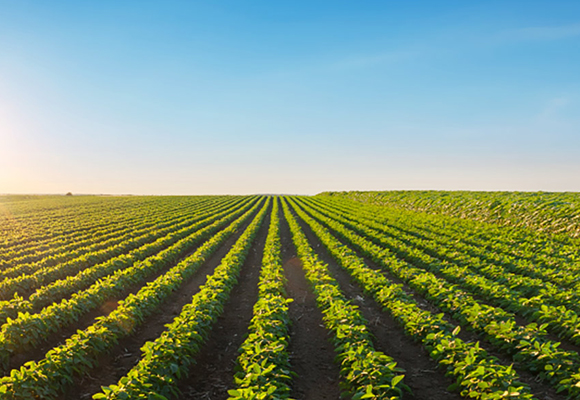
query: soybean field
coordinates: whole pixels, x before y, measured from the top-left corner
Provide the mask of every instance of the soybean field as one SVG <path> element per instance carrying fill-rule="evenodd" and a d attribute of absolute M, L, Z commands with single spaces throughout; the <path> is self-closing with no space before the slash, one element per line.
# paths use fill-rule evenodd
<path fill-rule="evenodd" d="M 0 196 L 0 399 L 423 399 L 580 399 L 580 251 L 579 194 L 551 194 L 450 192 L 328 192 L 311 196 Z"/>

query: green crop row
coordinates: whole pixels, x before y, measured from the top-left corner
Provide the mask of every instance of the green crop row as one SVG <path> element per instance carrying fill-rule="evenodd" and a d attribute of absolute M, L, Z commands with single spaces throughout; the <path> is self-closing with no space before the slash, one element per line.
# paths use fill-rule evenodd
<path fill-rule="evenodd" d="M 40 269 L 71 261 L 87 253 L 96 252 L 156 230 L 178 225 L 184 225 L 198 214 L 215 207 L 200 207 L 193 213 L 179 213 L 163 214 L 145 219 L 141 216 L 137 223 L 128 224 L 126 220 L 122 227 L 106 228 L 92 231 L 88 238 L 80 241 L 63 241 L 51 244 L 51 248 L 46 252 L 37 252 L 24 257 L 11 259 L 6 263 L 6 267 L 0 272 L 0 279 L 11 278 L 33 273 Z"/>
<path fill-rule="evenodd" d="M 343 389 L 354 399 L 397 399 L 402 398 L 404 390 L 409 388 L 402 382 L 404 376 L 394 360 L 387 355 L 374 349 L 370 333 L 365 320 L 355 305 L 350 304 L 342 293 L 335 279 L 330 276 L 326 266 L 317 256 L 285 202 L 283 206 L 285 218 L 289 225 L 298 256 L 302 263 L 307 279 L 311 285 L 317 298 L 317 303 L 323 314 L 323 318 L 326 328 L 333 333 L 332 338 L 340 367 Z"/>
<path fill-rule="evenodd" d="M 93 244 L 97 239 L 100 241 L 106 240 L 111 235 L 117 235 L 121 234 L 128 229 L 132 229 L 136 225 L 152 225 L 159 218 L 165 219 L 169 216 L 182 216 L 188 213 L 178 210 L 171 212 L 166 212 L 162 209 L 156 214 L 157 218 L 143 210 L 128 210 L 121 214 L 118 219 L 105 224 L 94 226 L 92 229 L 72 235 L 64 235 L 45 241 L 40 241 L 23 246 L 19 246 L 3 252 L 0 256 L 0 269 L 2 269 L 2 275 L 6 274 L 6 270 L 21 264 L 27 264 L 35 262 L 45 258 L 53 258 L 60 253 L 73 251 L 78 248 Z"/>
<path fill-rule="evenodd" d="M 350 192 L 337 194 L 363 202 L 434 213 L 439 213 L 482 221 L 527 228 L 556 234 L 565 233 L 574 237 L 580 236 L 580 197 L 579 193 L 508 192 L 423 191 L 391 191 L 387 192 Z"/>
<path fill-rule="evenodd" d="M 167 330 L 155 341 L 147 342 L 141 349 L 143 354 L 138 364 L 115 385 L 103 387 L 103 392 L 93 395 L 93 399 L 166 399 L 177 394 L 176 381 L 186 375 L 195 355 L 207 338 L 213 324 L 221 313 L 232 289 L 235 285 L 242 265 L 251 246 L 268 208 L 269 201 L 262 209 L 243 233 L 206 282 L 194 296 L 191 303 L 187 304 L 171 324 L 167 325 Z"/>
<path fill-rule="evenodd" d="M 374 228 L 409 244 L 413 243 L 435 257 L 443 256 L 468 265 L 475 263 L 502 267 L 505 271 L 529 276 L 547 282 L 553 282 L 564 287 L 569 287 L 579 283 L 580 277 L 580 262 L 574 262 L 573 258 L 576 253 L 577 244 L 566 251 L 566 257 L 557 256 L 548 237 L 544 237 L 537 242 L 529 243 L 530 235 L 513 237 L 513 230 L 503 229 L 494 229 L 490 235 L 481 235 L 488 227 L 481 223 L 470 229 L 465 229 L 463 221 L 459 221 L 463 230 L 454 230 L 457 220 L 431 230 L 424 229 L 429 221 L 439 217 L 419 214 L 401 216 L 402 212 L 386 214 L 378 218 L 376 209 L 370 210 L 360 205 L 355 210 L 342 202 L 340 209 L 350 215 L 344 215 L 350 218 L 356 214 L 355 220 L 361 219 Z M 564 262 L 567 268 L 561 268 Z M 329 202 L 324 202 L 327 208 Z M 337 203 L 333 201 L 335 208 Z M 413 227 L 413 231 L 408 230 Z M 418 229 L 421 233 L 417 234 Z"/>
<path fill-rule="evenodd" d="M 99 279 L 121 270 L 147 258 L 164 249 L 200 229 L 218 220 L 235 212 L 241 212 L 238 208 L 243 204 L 224 209 L 211 209 L 184 224 L 180 224 L 172 228 L 163 229 L 135 239 L 128 246 L 137 247 L 140 242 L 141 246 L 126 254 L 122 254 L 121 249 L 117 249 L 113 254 L 120 254 L 102 263 L 97 263 L 98 257 L 84 265 L 80 264 L 82 270 L 76 275 L 64 277 L 38 289 L 26 300 L 16 294 L 12 300 L 0 301 L 0 322 L 5 323 L 8 318 L 17 318 L 19 313 L 28 313 L 37 311 L 44 307 L 75 293 L 93 284 Z M 90 260 L 93 255 L 87 254 L 84 260 Z"/>
<path fill-rule="evenodd" d="M 229 223 L 244 211 L 238 211 L 227 215 L 210 225 L 187 235 L 161 252 L 138 263 L 132 264 L 127 268 L 119 270 L 99 281 L 87 289 L 74 294 L 71 298 L 53 304 L 36 314 L 20 313 L 16 319 L 8 319 L 7 323 L 2 326 L 0 333 L 0 367 L 5 370 L 8 366 L 11 355 L 24 349 L 29 349 L 37 345 L 53 333 L 58 331 L 63 327 L 77 321 L 80 316 L 99 306 L 106 300 L 122 293 L 130 286 L 143 282 L 147 277 L 175 262 L 186 254 L 202 240 L 208 237 Z"/>
<path fill-rule="evenodd" d="M 73 381 L 74 376 L 84 373 L 97 364 L 98 358 L 121 338 L 130 335 L 166 298 L 189 278 L 251 215 L 260 204 L 257 203 L 223 230 L 215 234 L 191 255 L 177 264 L 167 272 L 143 287 L 134 295 L 129 296 L 113 311 L 108 315 L 98 318 L 96 323 L 68 339 L 65 344 L 54 348 L 47 353 L 44 359 L 38 362 L 28 362 L 19 370 L 12 370 L 9 376 L 0 378 L 0 393 L 5 398 L 11 400 L 54 399 L 58 397 Z M 169 259 L 175 259 L 176 253 Z M 264 214 L 265 206 L 260 214 Z"/>
<path fill-rule="evenodd" d="M 47 196 L 37 197 L 32 201 L 3 203 L 3 215 L 0 215 L 0 233 L 1 231 L 0 249 L 9 251 L 16 247 L 19 247 L 27 243 L 35 243 L 45 240 L 55 238 L 63 234 L 71 234 L 83 232 L 100 224 L 103 214 L 108 213 L 110 209 L 124 206 L 131 210 L 131 200 L 127 198 L 108 199 L 100 202 L 98 198 L 89 198 L 63 199 L 55 201 Z M 79 225 L 78 218 L 88 216 Z"/>
<path fill-rule="evenodd" d="M 446 229 L 441 229 L 423 238 L 418 238 L 404 232 L 400 229 L 390 229 L 381 223 L 374 222 L 371 215 L 357 214 L 364 218 L 366 224 L 417 247 L 435 257 L 444 258 L 461 265 L 476 267 L 493 279 L 501 279 L 508 284 L 510 279 L 521 274 L 530 278 L 518 278 L 527 280 L 526 287 L 542 288 L 555 294 L 561 289 L 553 286 L 552 282 L 565 288 L 569 287 L 573 289 L 569 293 L 575 294 L 579 288 L 580 276 L 580 263 L 573 263 L 568 260 L 556 259 L 551 258 L 550 248 L 544 242 L 542 250 L 536 248 L 527 260 L 507 255 L 502 252 L 495 251 L 494 240 L 485 240 L 479 239 L 473 244 L 464 243 L 465 234 L 444 235 Z M 539 253 L 545 255 L 540 262 L 534 262 L 529 260 Z M 576 304 L 579 299 L 577 298 L 569 303 Z M 561 268 L 564 262 L 567 268 Z M 511 286 L 518 287 L 519 282 Z M 510 249 L 516 247 L 511 243 Z M 497 240 L 497 233 L 493 238 Z"/>
<path fill-rule="evenodd" d="M 580 344 L 580 319 L 577 313 L 569 308 L 577 310 L 580 297 L 575 291 L 562 289 L 518 275 L 507 272 L 500 267 L 491 265 L 478 264 L 475 259 L 470 259 L 474 262 L 469 266 L 456 266 L 446 260 L 442 261 L 432 257 L 430 253 L 423 252 L 425 246 L 410 247 L 398 238 L 385 236 L 379 225 L 365 219 L 360 219 L 364 224 L 354 222 L 352 218 L 348 219 L 340 215 L 337 211 L 323 213 L 333 217 L 342 224 L 368 238 L 378 245 L 388 248 L 399 257 L 412 264 L 437 274 L 471 292 L 482 297 L 488 302 L 517 313 L 533 321 L 544 323 L 551 332 L 576 344 Z M 455 253 L 454 259 L 460 257 L 449 244 L 449 249 L 440 251 Z"/>
<path fill-rule="evenodd" d="M 35 281 L 42 285 L 44 281 L 50 281 L 54 275 L 67 276 L 74 271 L 87 266 L 87 255 L 91 254 L 94 261 L 101 262 L 111 255 L 118 255 L 134 248 L 141 243 L 145 243 L 172 231 L 186 226 L 199 219 L 199 214 L 205 214 L 218 208 L 210 207 L 209 209 L 201 208 L 197 214 L 166 221 L 143 228 L 132 226 L 124 235 L 117 231 L 118 236 L 105 240 L 101 237 L 97 242 L 70 252 L 65 252 L 45 258 L 33 263 L 19 265 L 0 272 L 0 278 L 8 278 L 0 282 L 0 292 L 4 298 L 12 295 L 14 291 L 13 287 L 26 291 L 30 290 L 28 281 Z M 30 278 L 32 274 L 36 278 Z"/>
<path fill-rule="evenodd" d="M 123 220 L 126 213 L 134 211 L 144 217 L 150 216 L 152 211 L 157 210 L 162 211 L 170 202 L 170 210 L 176 203 L 175 199 L 169 202 L 159 198 L 124 198 L 90 197 L 71 199 L 62 199 L 56 202 L 52 211 L 41 206 L 51 201 L 42 196 L 27 205 L 28 214 L 22 216 L 22 210 L 7 206 L 10 219 L 6 222 L 12 222 L 17 229 L 5 231 L 0 247 L 4 251 L 15 251 L 39 244 L 57 242 L 62 239 L 70 238 L 89 233 L 101 227 L 113 225 L 117 219 Z M 86 201 L 90 203 L 88 207 L 82 207 Z M 185 203 L 198 203 L 197 199 Z M 0 223 L 0 229 L 5 226 Z"/>
<path fill-rule="evenodd" d="M 537 264 L 556 267 L 563 262 L 567 264 L 578 265 L 580 260 L 577 253 L 578 241 L 574 239 L 560 240 L 552 236 L 535 232 L 525 229 L 511 228 L 443 215 L 437 215 L 369 205 L 347 200 L 330 197 L 319 197 L 326 204 L 340 205 L 341 208 L 347 207 L 356 213 L 365 212 L 372 215 L 375 220 L 381 224 L 388 225 L 396 225 L 399 230 L 412 227 L 414 233 L 419 232 L 433 236 L 447 237 L 460 243 L 465 243 L 477 248 L 483 245 L 488 251 L 487 255 L 498 254 L 503 254 Z"/>
<path fill-rule="evenodd" d="M 236 390 L 229 390 L 230 400 L 288 399 L 290 393 L 291 373 L 288 350 L 290 321 L 288 313 L 288 303 L 292 300 L 285 297 L 284 282 L 285 282 L 280 255 L 280 239 L 279 235 L 278 200 L 274 200 L 269 230 L 265 245 L 259 284 L 259 297 L 253 308 L 253 316 L 248 331 L 248 336 L 240 347 L 240 354 L 237 361 L 238 365 L 235 377 Z"/>
<path fill-rule="evenodd" d="M 471 258 L 470 268 L 464 264 L 460 267 L 429 257 L 433 253 L 422 254 L 414 249 L 405 250 L 405 244 L 399 244 L 396 239 L 384 237 L 380 225 L 367 218 L 361 218 L 367 228 L 361 230 L 353 220 L 352 214 L 349 219 L 344 218 L 334 209 L 331 215 L 346 226 L 373 240 L 377 244 L 386 246 L 407 261 L 438 274 L 459 285 L 470 292 L 486 299 L 489 303 L 497 305 L 509 311 L 516 312 L 530 320 L 545 324 L 549 331 L 576 344 L 580 344 L 580 318 L 574 310 L 579 310 L 578 302 L 580 299 L 576 291 L 566 290 L 510 273 L 497 266 L 478 263 L 477 259 Z M 460 258 L 460 253 L 455 251 L 452 242 L 440 247 L 442 252 L 453 253 L 455 258 Z M 481 271 L 485 276 L 480 276 Z M 486 277 L 492 278 L 491 282 Z M 422 246 L 422 250 L 428 246 Z"/>
<path fill-rule="evenodd" d="M 156 220 L 163 220 L 173 216 L 178 218 L 196 213 L 212 204 L 219 204 L 229 199 L 225 197 L 217 197 L 213 199 L 201 199 L 188 205 L 178 204 L 170 201 L 154 207 L 150 205 L 133 209 L 125 210 L 114 218 L 90 229 L 72 234 L 64 234 L 45 240 L 37 240 L 31 243 L 26 243 L 4 250 L 0 255 L 0 269 L 5 269 L 9 267 L 24 263 L 30 263 L 65 252 L 71 251 L 77 248 L 85 246 L 97 241 L 103 241 L 106 236 L 136 226 L 145 226 L 149 224 L 154 224 Z"/>
<path fill-rule="evenodd" d="M 568 391 L 570 397 L 577 398 L 580 393 L 577 386 L 578 382 L 574 376 L 578 374 L 580 365 L 580 358 L 577 353 L 558 349 L 559 343 L 547 339 L 543 326 L 532 324 L 520 328 L 512 315 L 500 309 L 481 304 L 468 294 L 447 282 L 428 272 L 396 258 L 388 249 L 382 248 L 331 219 L 311 211 L 310 212 L 345 239 L 392 273 L 406 282 L 416 291 L 426 296 L 429 300 L 442 309 L 451 313 L 454 317 L 474 330 L 485 335 L 492 345 L 510 355 L 541 378 L 550 382 L 560 391 Z M 366 237 L 372 237 L 375 233 L 366 230 Z"/>
<path fill-rule="evenodd" d="M 409 295 L 403 291 L 401 285 L 394 284 L 378 271 L 370 269 L 360 257 L 334 237 L 321 225 L 295 205 L 296 212 L 312 229 L 339 264 L 348 271 L 367 293 L 371 294 L 379 304 L 387 309 L 403 326 L 410 335 L 423 343 L 433 358 L 447 369 L 448 373 L 456 379 L 456 386 L 460 388 L 463 396 L 480 399 L 498 399 L 509 398 L 528 399 L 532 398 L 528 387 L 519 382 L 519 378 L 511 366 L 507 367 L 481 349 L 478 344 L 467 343 L 458 338 L 459 327 L 455 327 L 444 320 L 441 314 L 435 315 L 421 309 Z"/>

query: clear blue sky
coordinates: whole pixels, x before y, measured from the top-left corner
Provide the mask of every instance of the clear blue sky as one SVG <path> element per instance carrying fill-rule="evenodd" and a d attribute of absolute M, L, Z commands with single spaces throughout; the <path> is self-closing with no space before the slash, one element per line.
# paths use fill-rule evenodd
<path fill-rule="evenodd" d="M 580 1 L 270 1 L 0 1 L 0 193 L 98 193 L 169 194 L 314 193 L 329 190 L 446 189 L 580 191 Z"/>

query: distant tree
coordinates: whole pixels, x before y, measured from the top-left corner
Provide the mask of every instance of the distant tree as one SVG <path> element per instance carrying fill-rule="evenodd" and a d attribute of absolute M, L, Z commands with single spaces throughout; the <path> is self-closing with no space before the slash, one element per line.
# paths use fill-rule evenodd
<path fill-rule="evenodd" d="M 72 196 L 72 193 L 71 192 L 67 192 L 66 195 L 67 196 Z"/>

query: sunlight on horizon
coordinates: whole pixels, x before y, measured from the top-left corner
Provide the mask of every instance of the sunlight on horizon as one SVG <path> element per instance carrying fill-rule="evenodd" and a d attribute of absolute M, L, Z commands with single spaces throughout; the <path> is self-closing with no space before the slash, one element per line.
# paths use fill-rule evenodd
<path fill-rule="evenodd" d="M 366 7 L 331 2 L 279 4 L 259 0 L 251 6 L 231 2 L 155 4 L 120 3 L 104 2 L 98 6 L 66 0 L 54 6 L 35 1 L 5 4 L 0 23 L 3 50 L 0 54 L 0 193 L 101 193 L 122 194 L 297 193 L 312 194 L 328 190 L 443 189 L 580 191 L 580 25 L 571 17 L 580 13 L 580 3 L 535 3 L 524 6 L 515 3 L 457 4 L 449 2 L 413 4 L 372 2 Z"/>

